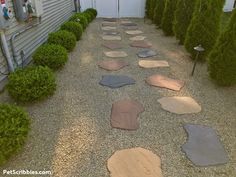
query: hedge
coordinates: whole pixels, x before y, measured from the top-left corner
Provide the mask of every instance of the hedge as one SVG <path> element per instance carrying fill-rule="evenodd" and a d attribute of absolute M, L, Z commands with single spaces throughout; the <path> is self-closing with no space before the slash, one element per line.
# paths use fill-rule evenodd
<path fill-rule="evenodd" d="M 154 20 L 153 18 L 154 23 L 158 26 L 161 26 L 162 19 L 165 6 L 165 0 L 157 0 L 155 9 L 154 10 Z"/>
<path fill-rule="evenodd" d="M 77 13 L 75 14 L 71 17 L 70 17 L 69 21 L 72 21 L 80 23 L 82 25 L 83 29 L 87 29 L 86 28 L 88 25 L 88 21 L 85 15 L 81 13 Z"/>
<path fill-rule="evenodd" d="M 61 30 L 65 30 L 73 33 L 76 37 L 77 42 L 79 39 L 80 41 L 81 35 L 82 37 L 83 30 L 82 26 L 78 23 L 76 22 L 70 21 L 65 23 L 61 26 Z"/>

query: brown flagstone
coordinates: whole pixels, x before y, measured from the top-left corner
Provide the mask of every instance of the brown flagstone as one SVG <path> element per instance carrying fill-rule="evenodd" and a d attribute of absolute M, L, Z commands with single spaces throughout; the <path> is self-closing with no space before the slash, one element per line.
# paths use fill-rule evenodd
<path fill-rule="evenodd" d="M 144 48 L 149 48 L 153 45 L 151 43 L 144 41 L 135 41 L 130 44 L 131 47 Z"/>
<path fill-rule="evenodd" d="M 120 41 L 121 40 L 121 36 L 111 35 L 104 35 L 102 36 L 103 40 L 112 41 Z"/>
<path fill-rule="evenodd" d="M 126 62 L 121 60 L 104 60 L 98 63 L 98 65 L 99 67 L 109 71 L 116 71 L 121 69 L 124 68 L 124 67 L 130 65 Z"/>
<path fill-rule="evenodd" d="M 116 58 L 123 58 L 128 56 L 126 52 L 122 51 L 110 51 L 108 52 L 104 52 L 104 53 L 107 57 Z"/>
<path fill-rule="evenodd" d="M 169 67 L 169 65 L 167 61 L 163 60 L 140 60 L 139 62 L 139 66 L 143 68 L 150 68 L 165 67 Z"/>
<path fill-rule="evenodd" d="M 144 33 L 143 32 L 139 30 L 127 30 L 129 31 L 125 31 L 125 33 L 131 35 L 136 35 Z"/>
<path fill-rule="evenodd" d="M 141 41 L 145 39 L 147 37 L 145 36 L 137 36 L 129 38 L 129 40 L 134 41 Z"/>
<path fill-rule="evenodd" d="M 117 42 L 109 41 L 110 42 L 105 42 L 101 45 L 103 46 L 110 49 L 115 50 L 113 49 L 118 49 L 122 48 L 122 45 L 121 44 Z"/>
<path fill-rule="evenodd" d="M 102 30 L 106 31 L 115 30 L 118 28 L 114 26 L 115 27 L 111 26 L 113 27 L 109 26 L 105 26 L 107 27 L 102 27 Z"/>

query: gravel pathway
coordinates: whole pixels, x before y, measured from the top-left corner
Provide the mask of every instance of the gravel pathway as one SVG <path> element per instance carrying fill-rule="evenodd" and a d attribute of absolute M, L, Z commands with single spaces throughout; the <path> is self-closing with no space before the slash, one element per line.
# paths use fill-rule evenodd
<path fill-rule="evenodd" d="M 101 69 L 97 66 L 97 62 L 105 58 L 103 52 L 108 50 L 101 46 L 102 42 L 100 35 L 102 34 L 101 25 L 102 19 L 96 19 L 88 28 L 82 39 L 78 44 L 65 68 L 57 73 L 58 88 L 54 96 L 39 103 L 23 105 L 29 112 L 32 118 L 32 129 L 27 143 L 23 151 L 13 158 L 5 165 L 0 167 L 0 171 L 7 169 L 52 170 L 54 177 L 110 177 L 106 165 L 109 158 L 115 151 L 129 148 L 140 147 L 150 150 L 162 158 L 162 169 L 164 177 L 235 177 L 236 169 L 236 87 L 226 88 L 219 88 L 211 82 L 207 75 L 207 69 L 205 64 L 198 64 L 194 77 L 190 77 L 193 62 L 188 56 L 183 47 L 178 45 L 174 38 L 165 37 L 160 30 L 156 30 L 154 25 L 144 24 L 142 20 L 132 18 L 132 22 L 138 23 L 139 28 L 153 45 L 153 49 L 159 53 L 158 58 L 169 62 L 171 68 L 147 69 L 141 69 L 138 65 L 138 58 L 135 54 L 141 50 L 129 47 L 129 36 L 122 28 L 117 29 L 121 32 L 123 48 L 118 50 L 125 51 L 129 56 L 124 59 L 131 65 L 119 71 L 109 72 Z M 230 159 L 229 164 L 205 168 L 198 168 L 189 161 L 181 150 L 181 146 L 186 142 L 187 135 L 183 128 L 185 123 L 192 123 L 210 126 L 217 131 Z M 145 111 L 139 117 L 140 128 L 136 131 L 127 131 L 110 128 L 110 116 L 112 103 L 123 98 L 135 99 L 144 105 Z M 186 115 L 175 115 L 162 110 L 157 100 L 164 96 L 192 96 L 203 108 L 202 113 Z M 154 74 L 162 74 L 171 78 L 184 80 L 186 84 L 180 92 L 148 86 L 144 80 Z M 98 84 L 104 74 L 110 73 L 130 76 L 136 80 L 136 84 L 113 90 Z M 13 103 L 6 91 L 0 95 L 0 102 L 8 102 Z"/>

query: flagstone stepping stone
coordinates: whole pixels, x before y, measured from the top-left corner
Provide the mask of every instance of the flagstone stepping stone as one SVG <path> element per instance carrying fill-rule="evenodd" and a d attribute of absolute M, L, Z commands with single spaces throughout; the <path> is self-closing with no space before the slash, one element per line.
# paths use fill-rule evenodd
<path fill-rule="evenodd" d="M 139 62 L 139 66 L 143 68 L 150 68 L 165 67 L 169 67 L 169 63 L 167 61 L 163 60 L 140 60 Z"/>
<path fill-rule="evenodd" d="M 145 36 L 137 36 L 129 38 L 129 40 L 134 41 L 141 41 L 145 39 L 147 37 Z"/>
<path fill-rule="evenodd" d="M 123 58 L 128 56 L 126 52 L 122 51 L 111 51 L 109 52 L 104 52 L 104 53 L 107 57 L 116 58 Z"/>
<path fill-rule="evenodd" d="M 118 49 L 122 48 L 122 45 L 119 43 L 110 41 L 108 42 L 102 44 L 102 45 L 107 48 L 114 50 L 114 49 Z"/>
<path fill-rule="evenodd" d="M 138 55 L 138 57 L 142 58 L 146 58 L 155 56 L 158 54 L 154 51 L 149 49 L 147 50 L 140 51 L 137 55 Z"/>
<path fill-rule="evenodd" d="M 105 26 L 107 27 L 102 27 L 102 30 L 106 31 L 115 30 L 118 28 L 116 27 L 111 26 L 113 27 L 110 26 Z"/>
<path fill-rule="evenodd" d="M 172 113 L 179 114 L 190 114 L 197 113 L 201 112 L 201 107 L 193 98 L 189 97 L 165 97 L 158 100 L 158 101 L 161 105 L 163 109 Z"/>
<path fill-rule="evenodd" d="M 151 43 L 144 41 L 135 41 L 130 44 L 131 47 L 144 48 L 149 48 L 153 45 Z"/>
<path fill-rule="evenodd" d="M 138 26 L 123 26 L 123 29 L 128 30 L 137 30 L 138 28 Z"/>
<path fill-rule="evenodd" d="M 176 91 L 180 91 L 183 86 L 184 86 L 184 82 L 179 80 L 175 80 L 158 74 L 154 75 L 153 75 L 147 78 L 146 81 L 149 85 L 157 87 L 165 88 Z"/>
<path fill-rule="evenodd" d="M 116 22 L 118 20 L 115 18 L 104 18 L 103 20 L 107 22 Z"/>
<path fill-rule="evenodd" d="M 98 63 L 98 65 L 99 67 L 109 71 L 116 71 L 121 69 L 124 68 L 124 67 L 130 65 L 126 62 L 121 60 L 104 60 Z"/>
<path fill-rule="evenodd" d="M 103 40 L 107 40 L 112 41 L 113 39 L 113 41 L 117 40 L 120 41 L 121 40 L 121 36 L 109 35 L 104 35 L 102 36 Z"/>
<path fill-rule="evenodd" d="M 125 33 L 131 35 L 136 35 L 144 33 L 143 32 L 139 30 L 128 30 L 130 31 L 125 31 Z"/>
<path fill-rule="evenodd" d="M 128 20 L 121 20 L 121 22 L 119 23 L 123 24 L 132 23 L 132 21 Z"/>
<path fill-rule="evenodd" d="M 131 85 L 135 84 L 135 80 L 134 79 L 127 76 L 121 75 L 104 75 L 106 76 L 102 76 L 102 79 L 99 84 L 103 86 L 106 86 L 110 88 L 117 88 L 122 87 L 127 85 Z"/>
<path fill-rule="evenodd" d="M 135 23 L 129 22 L 131 23 L 122 23 L 123 26 L 137 26 L 137 24 Z"/>
<path fill-rule="evenodd" d="M 139 127 L 138 117 L 140 113 L 144 112 L 144 108 L 142 104 L 138 102 L 133 100 L 126 99 L 124 100 L 118 101 L 114 103 L 113 103 L 111 115 L 111 125 L 113 128 L 117 128 L 127 130 L 137 130 Z"/>
<path fill-rule="evenodd" d="M 108 26 L 112 27 L 117 26 L 117 23 L 115 22 L 103 22 L 102 25 L 104 27 Z"/>
<path fill-rule="evenodd" d="M 216 133 L 212 128 L 205 126 L 200 125 L 186 124 L 184 127 L 188 134 L 188 142 L 182 146 L 182 150 L 186 153 L 187 157 L 197 166 L 201 166 L 201 167 L 217 165 L 223 164 L 227 163 L 229 159 L 228 158 L 227 154 Z"/>
<path fill-rule="evenodd" d="M 103 32 L 103 35 L 119 35 L 120 33 L 116 31 L 107 31 Z"/>
<path fill-rule="evenodd" d="M 110 177 L 163 177 L 162 171 L 161 168 L 161 161 L 160 157 L 156 155 L 152 152 L 148 150 L 139 147 L 137 148 L 128 149 L 117 151 L 113 154 L 113 155 L 108 161 L 108 162 L 107 166 L 110 173 Z"/>

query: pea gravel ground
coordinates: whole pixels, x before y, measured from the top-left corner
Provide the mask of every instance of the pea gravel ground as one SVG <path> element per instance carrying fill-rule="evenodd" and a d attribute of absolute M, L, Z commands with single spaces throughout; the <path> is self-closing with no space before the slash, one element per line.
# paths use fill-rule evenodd
<path fill-rule="evenodd" d="M 164 177 L 236 177 L 236 87 L 222 88 L 215 85 L 211 82 L 207 74 L 206 64 L 198 64 L 194 77 L 190 77 L 193 62 L 183 48 L 174 38 L 164 36 L 161 30 L 157 30 L 154 25 L 146 24 L 140 19 L 132 19 L 144 33 L 152 44 L 154 49 L 159 53 L 158 59 L 163 59 L 169 62 L 171 68 L 149 69 L 142 69 L 138 67 L 138 59 L 136 55 L 139 49 L 129 47 L 129 37 L 122 28 L 118 29 L 121 33 L 124 50 L 130 55 L 125 60 L 129 62 L 130 66 L 112 73 L 128 75 L 136 79 L 137 84 L 113 90 L 102 86 L 98 84 L 103 74 L 110 73 L 97 67 L 97 62 L 105 58 L 102 51 L 109 51 L 101 46 L 102 42 L 100 35 L 102 34 L 101 27 L 102 19 L 98 19 L 90 24 L 81 41 L 79 41 L 76 48 L 70 55 L 70 60 L 62 70 L 56 73 L 58 87 L 55 95 L 41 102 L 22 106 L 28 111 L 32 118 L 31 132 L 24 148 L 16 157 L 11 158 L 9 162 L 0 168 L 0 170 L 9 169 L 51 170 L 54 177 L 108 177 L 109 173 L 106 167 L 106 162 L 115 151 L 135 147 L 142 147 L 152 151 L 161 157 Z M 187 141 L 187 135 L 183 128 L 186 123 L 208 125 L 216 130 L 230 158 L 230 162 L 225 165 L 202 168 L 196 167 L 189 161 L 181 150 L 181 146 Z M 141 102 L 145 108 L 145 112 L 139 117 L 140 129 L 136 131 L 126 131 L 110 128 L 110 115 L 112 103 L 123 98 L 130 98 Z M 157 100 L 164 96 L 192 96 L 203 108 L 202 113 L 190 115 L 175 115 L 162 110 Z M 152 87 L 144 83 L 146 77 L 157 73 L 185 81 L 186 85 L 180 92 L 176 92 Z M 0 102 L 14 103 L 5 91 L 0 96 Z"/>

